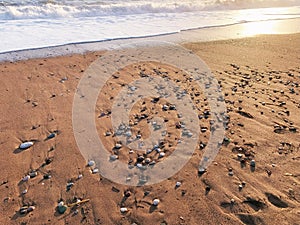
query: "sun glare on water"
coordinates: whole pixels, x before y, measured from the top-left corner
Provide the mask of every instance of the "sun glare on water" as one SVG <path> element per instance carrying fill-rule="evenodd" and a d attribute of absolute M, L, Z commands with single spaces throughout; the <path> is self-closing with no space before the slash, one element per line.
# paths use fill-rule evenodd
<path fill-rule="evenodd" d="M 293 21 L 287 25 L 287 23 L 284 23 L 284 19 L 292 18 L 290 17 L 295 13 L 287 8 L 270 8 L 268 9 L 264 9 L 258 10 L 254 12 L 250 11 L 247 13 L 242 15 L 238 15 L 238 18 L 247 18 L 247 21 L 241 25 L 241 29 L 239 30 L 239 34 L 243 36 L 253 36 L 263 34 L 273 34 L 288 33 L 295 30 L 297 25 Z M 269 15 L 271 15 L 277 14 L 280 19 L 274 20 L 270 20 Z M 257 22 L 250 22 L 255 21 Z"/>

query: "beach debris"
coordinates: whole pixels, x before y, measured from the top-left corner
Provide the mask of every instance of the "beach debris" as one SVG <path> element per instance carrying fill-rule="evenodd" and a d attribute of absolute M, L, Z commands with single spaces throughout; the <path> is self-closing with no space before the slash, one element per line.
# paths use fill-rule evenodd
<path fill-rule="evenodd" d="M 160 200 L 158 199 L 154 199 L 152 203 L 152 205 L 157 206 L 158 206 L 158 205 L 160 202 Z"/>
<path fill-rule="evenodd" d="M 84 199 L 80 200 L 82 199 L 77 199 L 76 202 L 68 204 L 67 206 L 70 207 L 77 206 L 85 203 L 90 201 L 90 199 Z"/>
<path fill-rule="evenodd" d="M 19 145 L 19 149 L 20 149 L 24 150 L 29 148 L 34 145 L 34 142 L 30 141 L 26 141 L 28 142 L 24 142 Z"/>
<path fill-rule="evenodd" d="M 33 211 L 35 208 L 34 206 L 22 206 L 19 211 L 19 213 L 23 215 Z"/>
<path fill-rule="evenodd" d="M 129 212 L 127 211 L 129 210 L 125 207 L 121 207 L 123 208 L 120 208 L 120 212 L 123 213 Z"/>

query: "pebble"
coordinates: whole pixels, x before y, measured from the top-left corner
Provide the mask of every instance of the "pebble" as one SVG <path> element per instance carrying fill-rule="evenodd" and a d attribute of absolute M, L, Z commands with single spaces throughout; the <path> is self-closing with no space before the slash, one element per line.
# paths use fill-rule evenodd
<path fill-rule="evenodd" d="M 25 194 L 29 191 L 26 189 L 22 191 L 22 194 Z"/>
<path fill-rule="evenodd" d="M 25 181 L 24 182 L 29 180 L 31 178 L 29 177 L 31 176 L 27 175 L 21 179 L 23 180 L 21 181 Z"/>
<path fill-rule="evenodd" d="M 25 214 L 33 211 L 35 208 L 34 206 L 28 206 L 30 207 L 26 206 L 22 206 L 24 207 L 21 207 L 19 211 L 21 215 L 22 214 Z"/>
<path fill-rule="evenodd" d="M 116 155 L 111 155 L 110 158 L 111 161 L 114 161 L 118 159 L 119 157 Z"/>
<path fill-rule="evenodd" d="M 45 174 L 44 176 L 43 174 L 43 179 L 46 180 L 50 179 L 51 177 L 51 175 L 49 174 Z"/>
<path fill-rule="evenodd" d="M 120 208 L 120 212 L 123 213 L 129 212 L 127 211 L 129 210 L 125 207 L 121 207 L 123 208 Z"/>
<path fill-rule="evenodd" d="M 33 146 L 34 143 L 30 141 L 29 142 L 25 142 L 20 144 L 19 149 L 26 149 L 32 146 Z"/>
<path fill-rule="evenodd" d="M 66 213 L 64 212 L 67 210 L 67 206 L 63 204 L 65 203 L 62 201 L 61 200 L 58 204 L 57 209 L 60 214 Z"/>
<path fill-rule="evenodd" d="M 100 169 L 96 168 L 92 170 L 92 174 L 95 174 L 99 172 L 99 170 Z"/>
<path fill-rule="evenodd" d="M 160 158 L 164 157 L 165 155 L 165 153 L 164 152 L 160 152 L 159 157 Z"/>
<path fill-rule="evenodd" d="M 160 202 L 160 200 L 158 199 L 154 199 L 152 204 L 155 206 L 157 206 Z"/>
<path fill-rule="evenodd" d="M 122 146 L 122 144 L 118 143 L 115 145 L 115 149 L 120 149 Z"/>
<path fill-rule="evenodd" d="M 69 182 L 71 183 L 67 183 L 66 188 L 68 192 L 74 184 L 73 182 Z"/>
<path fill-rule="evenodd" d="M 80 179 L 84 176 L 81 174 L 80 174 L 78 175 L 78 179 Z"/>
<path fill-rule="evenodd" d="M 253 158 L 250 162 L 250 166 L 253 167 L 257 166 L 256 165 L 256 163 L 254 159 Z"/>
<path fill-rule="evenodd" d="M 91 160 L 89 161 L 88 162 L 88 166 L 90 167 L 95 165 L 95 161 Z"/>
<path fill-rule="evenodd" d="M 177 181 L 179 182 L 176 182 L 175 186 L 178 187 L 182 186 L 181 185 L 181 182 Z"/>
<path fill-rule="evenodd" d="M 35 171 L 31 171 L 29 174 L 30 178 L 33 178 L 37 176 L 39 174 Z"/>
<path fill-rule="evenodd" d="M 51 139 L 55 137 L 57 135 L 55 134 L 57 133 L 54 132 L 50 133 L 47 137 L 47 139 Z"/>

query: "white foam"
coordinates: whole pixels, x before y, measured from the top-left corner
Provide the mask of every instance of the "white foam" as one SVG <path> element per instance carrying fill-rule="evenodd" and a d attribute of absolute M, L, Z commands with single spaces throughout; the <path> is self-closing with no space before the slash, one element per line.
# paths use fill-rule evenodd
<path fill-rule="evenodd" d="M 59 1 L 51 0 L 53 1 L 38 0 L 30 1 L 7 0 L 0 2 L 0 28 L 1 32 L 0 41 L 0 52 L 59 45 L 78 42 L 96 41 L 123 38 L 147 36 L 154 35 L 177 32 L 182 30 L 215 26 L 252 21 L 291 18 L 300 16 L 300 7 L 278 8 L 249 9 L 245 10 L 225 10 L 223 9 L 240 8 L 247 5 L 253 7 L 261 5 L 280 3 L 289 4 L 300 4 L 300 0 L 289 0 L 285 1 L 273 0 L 262 1 L 260 0 L 205 0 L 201 1 L 191 0 L 167 0 L 163 1 L 159 0 L 130 0 L 126 1 L 116 0 L 89 0 L 73 1 L 69 0 Z"/>

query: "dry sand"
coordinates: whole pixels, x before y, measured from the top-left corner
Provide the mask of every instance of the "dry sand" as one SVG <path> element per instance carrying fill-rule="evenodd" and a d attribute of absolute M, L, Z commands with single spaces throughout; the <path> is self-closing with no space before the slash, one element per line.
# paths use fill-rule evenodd
<path fill-rule="evenodd" d="M 299 115 L 300 101 L 298 85 L 300 81 L 300 33 L 290 35 L 277 35 L 203 43 L 191 43 L 184 46 L 200 56 L 209 66 L 222 87 L 230 120 L 226 134 L 230 141 L 222 146 L 218 155 L 205 174 L 199 177 L 197 171 L 203 151 L 199 148 L 186 166 L 174 176 L 156 185 L 137 187 L 128 187 L 117 184 L 91 173 L 75 142 L 72 129 L 72 102 L 77 85 L 85 70 L 102 53 L 93 53 L 0 64 L 1 75 L 0 80 L 0 127 L 1 167 L 0 184 L 0 224 L 161 224 L 282 224 L 293 225 L 300 224 L 300 164 Z M 154 68 L 178 77 L 182 86 L 194 97 L 197 91 L 201 94 L 193 99 L 201 115 L 208 107 L 201 90 L 192 89 L 183 73 L 176 73 L 176 68 L 150 63 L 126 68 L 119 76 L 110 80 L 107 87 L 101 94 L 101 99 L 108 99 L 105 103 L 98 100 L 96 118 L 100 137 L 108 148 L 112 148 L 117 137 L 103 135 L 110 126 L 110 117 L 97 117 L 105 109 L 109 109 L 112 98 L 121 86 L 127 83 L 143 70 L 151 74 Z M 173 126 L 177 121 L 176 112 L 161 112 L 162 99 L 156 105 L 146 98 L 145 103 L 139 102 L 134 106 L 132 118 L 141 110 L 150 116 L 158 113 L 170 121 L 167 154 L 171 153 L 179 133 Z M 67 203 L 74 202 L 77 198 L 91 200 L 88 202 L 68 210 L 62 215 L 55 210 L 60 199 Z M 35 144 L 29 149 L 22 151 L 18 149 L 19 144 L 26 140 L 36 140 Z M 23 216 L 18 212 L 22 205 L 35 205 L 34 211 Z M 131 158 L 135 161 L 136 153 L 129 155 L 125 147 L 119 157 L 126 162 Z M 20 182 L 33 169 L 38 170 L 38 175 L 26 182 Z M 209 127 L 209 118 L 199 120 L 199 125 Z M 209 135 L 209 131 L 201 134 L 200 141 L 207 142 Z M 45 140 L 50 133 L 59 129 L 58 135 L 51 139 Z M 147 136 L 147 129 L 143 128 L 144 122 L 136 130 Z M 251 171 L 249 164 L 250 159 L 255 159 L 256 165 L 255 170 Z M 151 206 L 153 198 L 157 198 L 161 201 L 157 208 Z M 72 181 L 75 185 L 66 192 L 66 184 Z M 240 152 L 245 160 L 243 166 L 237 156 Z M 130 210 L 124 214 L 120 213 L 120 207 L 126 207 Z M 130 190 L 130 197 L 124 198 L 125 190 Z M 51 179 L 43 179 L 44 174 L 51 174 Z M 179 188 L 174 188 L 177 181 L 183 182 Z M 77 180 L 78 174 L 83 174 L 83 178 Z M 244 180 L 244 187 L 238 189 Z M 25 194 L 21 194 L 25 189 L 29 191 Z M 108 90 L 115 86 L 114 92 Z"/>

